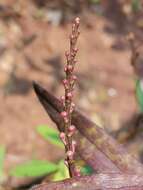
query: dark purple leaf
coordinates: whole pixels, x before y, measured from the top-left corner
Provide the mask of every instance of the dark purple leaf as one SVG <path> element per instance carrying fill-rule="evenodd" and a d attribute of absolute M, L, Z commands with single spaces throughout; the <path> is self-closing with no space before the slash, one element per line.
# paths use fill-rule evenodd
<path fill-rule="evenodd" d="M 107 159 L 112 163 L 111 167 L 111 171 L 113 167 L 114 164 L 116 169 L 118 168 L 120 171 L 128 173 L 143 173 L 143 165 L 134 158 L 124 149 L 122 145 L 120 145 L 109 135 L 107 133 L 104 129 L 99 127 L 78 111 L 74 111 L 72 118 L 72 121 L 74 125 L 75 125 L 82 135 L 83 135 L 93 144 L 98 148 L 92 151 L 92 155 L 96 154 L 95 160 L 95 164 L 97 162 L 96 159 L 100 160 L 101 156 L 105 160 L 104 162 L 102 158 L 102 163 L 104 163 L 109 166 L 110 165 L 106 163 Z M 34 84 L 34 88 L 37 95 L 40 101 L 53 121 L 56 123 L 60 131 L 64 130 L 63 129 L 63 124 L 62 119 L 59 115 L 62 109 L 62 106 L 59 100 L 52 95 L 47 91 L 37 84 Z M 85 151 L 86 153 L 86 147 L 88 147 L 89 143 L 85 138 L 84 142 L 86 142 Z M 96 151 L 96 150 L 100 151 L 100 153 L 99 157 Z M 99 165 L 98 168 L 100 170 L 101 165 Z M 91 160 L 94 160 L 93 156 Z M 83 149 L 83 145 L 81 148 Z M 96 165 L 95 168 L 97 167 Z"/>
<path fill-rule="evenodd" d="M 99 174 L 95 175 L 87 176 L 82 177 L 74 178 L 67 179 L 63 181 L 47 183 L 36 186 L 31 189 L 32 190 L 143 190 L 143 176 L 138 175 L 120 174 Z"/>

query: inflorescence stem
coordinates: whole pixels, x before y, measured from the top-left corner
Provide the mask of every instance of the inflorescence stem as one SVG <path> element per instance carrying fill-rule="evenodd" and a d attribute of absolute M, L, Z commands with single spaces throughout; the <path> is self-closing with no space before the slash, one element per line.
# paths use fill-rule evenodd
<path fill-rule="evenodd" d="M 65 91 L 65 95 L 61 97 L 61 101 L 64 107 L 64 109 L 61 113 L 61 117 L 62 116 L 64 120 L 64 124 L 65 128 L 64 132 L 60 133 L 60 137 L 63 142 L 65 146 L 66 156 L 65 164 L 66 164 L 69 170 L 70 177 L 79 176 L 80 174 L 79 169 L 75 167 L 74 158 L 76 143 L 72 138 L 73 135 L 76 129 L 74 125 L 72 125 L 71 120 L 71 116 L 74 109 L 75 105 L 73 102 L 73 94 L 75 82 L 77 78 L 76 77 L 73 72 L 74 72 L 75 65 L 77 61 L 75 59 L 78 49 L 76 47 L 77 40 L 80 33 L 79 30 L 80 19 L 77 17 L 74 21 L 72 25 L 72 31 L 70 37 L 70 47 L 69 52 L 67 52 L 65 53 L 66 59 L 66 65 L 64 69 L 64 71 L 66 75 L 65 79 L 63 80 L 63 84 Z"/>

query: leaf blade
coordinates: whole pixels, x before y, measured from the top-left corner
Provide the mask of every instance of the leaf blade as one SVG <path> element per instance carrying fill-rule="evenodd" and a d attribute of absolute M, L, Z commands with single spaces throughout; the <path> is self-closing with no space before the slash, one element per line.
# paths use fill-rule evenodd
<path fill-rule="evenodd" d="M 142 113 L 143 111 L 143 90 L 141 86 L 143 81 L 139 80 L 137 80 L 136 85 L 136 95 L 137 101 L 139 105 L 139 107 Z"/>
<path fill-rule="evenodd" d="M 61 159 L 58 164 L 58 169 L 56 173 L 54 175 L 52 179 L 52 181 L 58 181 L 63 180 L 70 177 L 69 174 L 69 173 L 68 169 L 64 163 L 63 159 L 62 161 Z"/>
<path fill-rule="evenodd" d="M 59 135 L 57 131 L 57 130 L 54 129 L 45 125 L 41 125 L 37 127 L 37 131 L 43 138 L 44 136 L 44 139 L 48 140 L 51 144 L 55 145 L 61 148 L 64 148 L 64 146 L 59 137 Z"/>
<path fill-rule="evenodd" d="M 10 174 L 11 176 L 20 177 L 35 177 L 47 175 L 52 173 L 55 172 L 58 168 L 56 164 L 46 161 L 38 160 L 32 160 L 30 161 L 25 163 L 17 166 L 11 169 Z"/>
<path fill-rule="evenodd" d="M 5 147 L 1 145 L 0 148 L 0 178 L 2 178 L 3 174 L 3 168 L 5 155 Z"/>

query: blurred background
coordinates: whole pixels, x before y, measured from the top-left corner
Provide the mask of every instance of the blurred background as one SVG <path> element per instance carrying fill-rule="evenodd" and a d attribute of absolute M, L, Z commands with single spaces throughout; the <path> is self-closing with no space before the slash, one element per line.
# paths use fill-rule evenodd
<path fill-rule="evenodd" d="M 0 0 L 0 148 L 5 152 L 5 156 L 1 156 L 4 161 L 2 165 L 4 169 L 3 175 L 4 183 L 8 183 L 9 188 L 19 187 L 19 180 L 9 175 L 10 169 L 16 165 L 32 159 L 39 159 L 53 161 L 63 157 L 64 151 L 44 140 L 37 132 L 37 127 L 42 125 L 52 127 L 56 125 L 51 121 L 38 101 L 32 87 L 32 81 L 37 81 L 51 92 L 58 97 L 65 92 L 61 84 L 64 74 L 63 70 L 65 62 L 64 52 L 69 48 L 69 37 L 72 20 L 78 15 L 81 20 L 81 24 L 80 28 L 81 34 L 79 38 L 78 45 L 79 50 L 77 59 L 76 72 L 78 79 L 75 95 L 75 104 L 94 121 L 101 126 L 105 126 L 108 131 L 117 137 L 118 140 L 126 144 L 132 154 L 137 155 L 140 160 L 142 160 L 143 147 L 141 142 L 142 136 L 140 129 L 138 134 L 135 129 L 138 129 L 138 116 L 140 116 L 139 106 L 137 103 L 135 93 L 135 83 L 136 77 L 130 62 L 131 53 L 129 43 L 126 37 L 131 32 L 135 33 L 136 42 L 141 44 L 143 40 L 143 13 L 142 0 L 42 0 Z M 128 135 L 130 130 L 134 129 L 132 140 L 128 140 Z"/>

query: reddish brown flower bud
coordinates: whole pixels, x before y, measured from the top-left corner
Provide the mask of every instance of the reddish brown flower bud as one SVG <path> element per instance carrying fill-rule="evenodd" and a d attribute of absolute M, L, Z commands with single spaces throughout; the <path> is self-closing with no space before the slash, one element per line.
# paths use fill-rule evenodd
<path fill-rule="evenodd" d="M 64 67 L 64 72 L 67 72 L 67 66 Z"/>
<path fill-rule="evenodd" d="M 75 23 L 73 23 L 72 28 L 72 32 L 75 32 L 75 27 L 76 27 Z"/>
<path fill-rule="evenodd" d="M 63 102 L 65 99 L 65 97 L 63 96 L 60 97 L 61 102 Z"/>
<path fill-rule="evenodd" d="M 76 24 L 79 25 L 80 23 L 80 18 L 78 16 L 75 20 Z"/>
<path fill-rule="evenodd" d="M 74 66 L 77 62 L 77 60 L 74 60 L 73 62 Z"/>
<path fill-rule="evenodd" d="M 65 53 L 66 58 L 67 57 L 69 56 L 69 52 L 67 50 Z"/>
<path fill-rule="evenodd" d="M 75 149 L 77 144 L 76 141 L 73 140 L 72 143 L 72 150 L 75 154 Z"/>
<path fill-rule="evenodd" d="M 60 138 L 63 139 L 65 139 L 65 133 L 63 132 L 60 133 Z"/>
<path fill-rule="evenodd" d="M 75 52 L 71 52 L 72 59 L 73 58 L 74 58 L 76 54 Z"/>
<path fill-rule="evenodd" d="M 75 104 L 72 102 L 71 104 L 70 113 L 72 113 L 75 107 Z"/>
<path fill-rule="evenodd" d="M 80 169 L 79 168 L 75 168 L 74 174 L 76 177 L 80 177 L 81 176 L 80 171 Z"/>
<path fill-rule="evenodd" d="M 72 101 L 71 105 L 74 109 L 75 107 L 75 105 Z"/>
<path fill-rule="evenodd" d="M 73 70 L 73 66 L 72 65 L 68 65 L 67 68 L 68 71 L 72 72 Z"/>
<path fill-rule="evenodd" d="M 67 156 L 69 159 L 70 160 L 74 159 L 73 158 L 73 154 L 74 155 L 73 151 L 69 150 L 68 152 L 67 150 Z"/>
<path fill-rule="evenodd" d="M 78 79 L 77 78 L 76 75 L 73 75 L 72 77 L 72 81 L 73 79 L 74 81 Z"/>
<path fill-rule="evenodd" d="M 79 48 L 74 48 L 75 53 L 77 53 L 78 49 Z"/>
<path fill-rule="evenodd" d="M 68 136 L 70 137 L 75 133 L 76 129 L 74 125 L 71 125 L 68 130 Z"/>
<path fill-rule="evenodd" d="M 70 111 L 71 114 L 73 112 L 73 108 L 71 106 Z"/>
<path fill-rule="evenodd" d="M 73 96 L 72 92 L 68 92 L 67 95 L 67 96 L 70 100 Z"/>
<path fill-rule="evenodd" d="M 64 132 L 61 132 L 60 134 L 60 138 L 64 144 L 65 145 L 67 145 L 66 138 L 66 136 Z"/>
<path fill-rule="evenodd" d="M 75 37 L 74 35 L 70 35 L 70 39 L 72 40 L 76 38 Z"/>
<path fill-rule="evenodd" d="M 67 123 L 69 122 L 68 118 L 64 118 L 64 122 Z"/>
<path fill-rule="evenodd" d="M 65 79 L 62 81 L 64 85 L 67 85 L 68 83 L 67 79 Z"/>
<path fill-rule="evenodd" d="M 69 86 L 65 86 L 65 89 L 68 90 L 69 90 Z"/>
<path fill-rule="evenodd" d="M 69 128 L 69 132 L 75 132 L 76 128 L 74 125 L 71 125 Z"/>
<path fill-rule="evenodd" d="M 61 112 L 61 116 L 64 118 L 68 117 L 67 116 L 67 112 L 66 111 L 62 111 L 64 112 Z"/>

